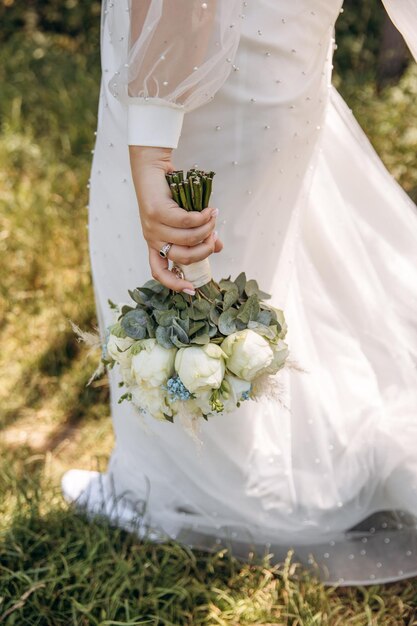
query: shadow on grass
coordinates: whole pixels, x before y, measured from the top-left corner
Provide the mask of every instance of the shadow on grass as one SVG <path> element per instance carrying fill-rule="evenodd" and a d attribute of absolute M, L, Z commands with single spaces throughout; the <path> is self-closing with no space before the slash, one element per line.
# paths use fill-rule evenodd
<path fill-rule="evenodd" d="M 35 361 L 31 361 L 26 364 L 13 393 L 20 399 L 19 405 L 4 409 L 0 424 L 3 429 L 15 423 L 28 408 L 35 410 L 41 407 L 46 395 L 51 396 L 50 379 L 60 379 L 73 368 L 76 367 L 77 380 L 73 380 L 71 392 L 65 403 L 69 405 L 69 409 L 66 413 L 66 421 L 58 426 L 56 434 L 51 436 L 50 447 L 44 449 L 53 449 L 66 436 L 65 431 L 69 432 L 88 415 L 93 404 L 108 402 L 109 394 L 107 387 L 103 387 L 98 391 L 86 386 L 92 372 L 83 370 L 77 363 L 85 349 L 78 341 L 73 331 L 69 328 L 67 332 L 62 332 L 52 337 L 48 345 Z M 95 322 L 94 316 L 90 313 L 80 321 L 80 327 L 91 328 Z M 60 393 L 59 386 L 51 392 Z"/>
<path fill-rule="evenodd" d="M 92 415 L 91 407 L 100 404 L 107 407 L 109 400 L 109 389 L 106 387 L 101 387 L 99 391 L 93 391 L 85 386 L 87 381 L 83 381 L 77 389 L 77 393 L 72 396 L 73 401 L 72 407 L 66 416 L 65 421 L 59 423 L 47 438 L 40 450 L 42 452 L 53 451 L 66 439 L 71 437 L 73 433 L 83 421 Z"/>

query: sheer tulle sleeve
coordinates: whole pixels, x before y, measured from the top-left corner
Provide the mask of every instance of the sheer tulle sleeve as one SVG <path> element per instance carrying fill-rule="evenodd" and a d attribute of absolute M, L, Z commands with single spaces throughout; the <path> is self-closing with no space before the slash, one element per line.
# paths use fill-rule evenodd
<path fill-rule="evenodd" d="M 415 58 L 417 61 L 417 0 L 382 0 L 393 22 L 402 34 Z"/>
<path fill-rule="evenodd" d="M 240 29 L 241 0 L 208 0 L 204 2 L 192 0 L 129 0 L 127 8 L 129 41 L 122 56 L 118 70 L 108 83 L 112 94 L 128 106 L 128 144 L 159 146 L 176 148 L 181 131 L 184 114 L 208 102 L 224 82 L 229 74 L 239 41 Z"/>

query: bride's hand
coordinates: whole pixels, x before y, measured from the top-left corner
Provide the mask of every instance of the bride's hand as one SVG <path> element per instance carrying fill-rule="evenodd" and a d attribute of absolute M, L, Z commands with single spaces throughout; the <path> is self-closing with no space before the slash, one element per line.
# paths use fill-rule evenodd
<path fill-rule="evenodd" d="M 147 147 L 130 145 L 129 150 L 132 175 L 138 202 L 143 234 L 149 249 L 149 261 L 153 277 L 167 287 L 176 291 L 194 291 L 193 284 L 188 281 L 180 279 L 168 269 L 168 260 L 160 257 L 159 251 L 165 243 L 173 244 L 169 252 L 169 259 L 185 265 L 205 259 L 214 252 L 219 252 L 223 246 L 214 230 L 218 211 L 210 206 L 200 212 L 187 212 L 173 200 L 165 175 L 174 169 L 171 162 L 172 148 Z"/>

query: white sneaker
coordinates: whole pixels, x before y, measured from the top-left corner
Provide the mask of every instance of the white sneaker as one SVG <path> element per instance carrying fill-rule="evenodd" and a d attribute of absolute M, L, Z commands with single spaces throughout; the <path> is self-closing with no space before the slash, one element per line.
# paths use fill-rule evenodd
<path fill-rule="evenodd" d="M 64 473 L 61 479 L 61 487 L 63 496 L 66 501 L 73 504 L 90 518 L 98 514 L 106 517 L 110 524 L 130 530 L 135 530 L 139 535 L 143 535 L 144 529 L 143 513 L 133 506 L 131 500 L 124 496 L 117 496 L 109 474 L 79 469 L 70 469 Z"/>

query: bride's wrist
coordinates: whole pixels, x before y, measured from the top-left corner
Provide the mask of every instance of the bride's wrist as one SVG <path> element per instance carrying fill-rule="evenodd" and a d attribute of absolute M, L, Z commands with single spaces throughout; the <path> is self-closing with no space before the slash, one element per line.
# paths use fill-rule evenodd
<path fill-rule="evenodd" d="M 167 171 L 171 168 L 172 148 L 159 147 L 149 146 L 129 145 L 129 153 L 131 165 L 139 167 L 150 165 L 160 165 Z"/>

